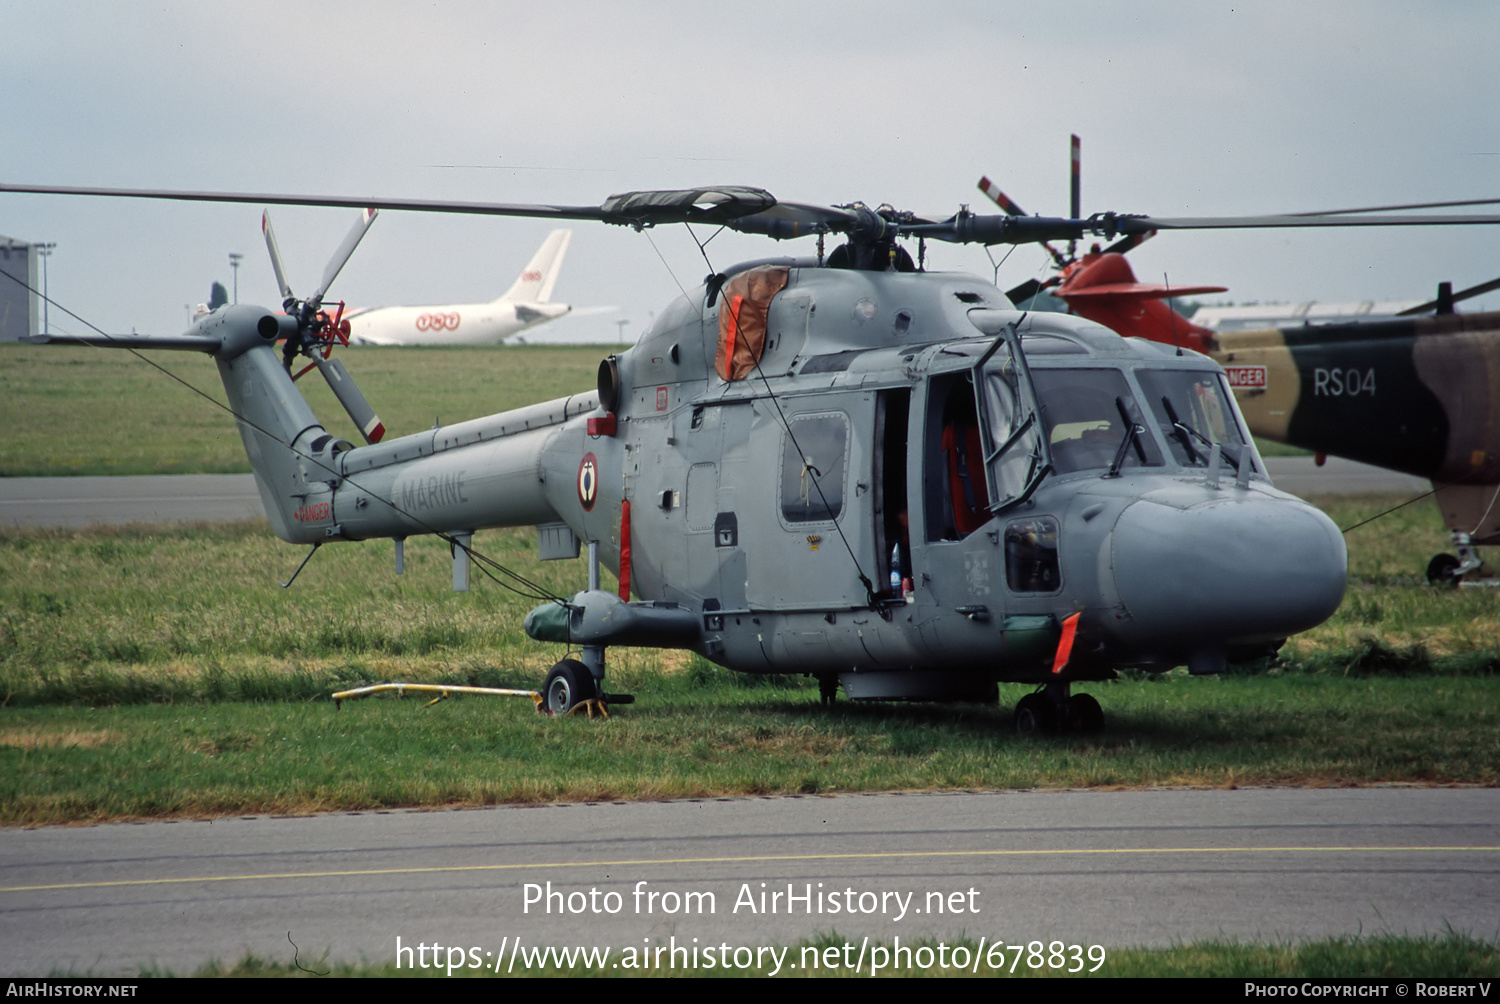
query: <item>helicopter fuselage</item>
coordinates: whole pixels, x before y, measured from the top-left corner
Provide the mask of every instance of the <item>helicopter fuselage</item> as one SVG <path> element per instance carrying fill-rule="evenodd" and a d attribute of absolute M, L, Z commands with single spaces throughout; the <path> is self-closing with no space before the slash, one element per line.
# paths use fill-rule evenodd
<path fill-rule="evenodd" d="M 759 363 L 739 379 L 725 381 L 714 367 L 729 299 L 701 290 L 674 303 L 634 347 L 601 365 L 600 390 L 352 450 L 327 435 L 309 414 L 284 423 L 284 436 L 304 455 L 278 476 L 262 434 L 241 424 L 266 503 L 278 533 L 288 540 L 357 539 L 445 531 L 462 537 L 492 526 L 537 525 L 546 556 L 574 557 L 581 541 L 597 542 L 600 562 L 628 580 L 635 603 L 594 588 L 569 600 L 565 640 L 593 645 L 642 644 L 690 648 L 734 670 L 838 677 L 853 698 L 985 698 L 998 680 L 1048 682 L 1106 677 L 1120 665 L 1217 671 L 1238 654 L 1259 654 L 1329 616 L 1342 598 L 1346 558 L 1339 531 L 1317 510 L 1271 486 L 1217 364 L 1067 316 L 1017 312 L 992 285 L 970 275 L 858 271 L 786 265 L 784 287 L 768 301 Z M 233 397 L 237 368 L 258 371 L 243 386 L 274 385 L 281 368 L 268 350 L 221 363 Z M 1077 640 L 1065 665 L 1053 665 L 1062 623 L 1077 614 Z"/>

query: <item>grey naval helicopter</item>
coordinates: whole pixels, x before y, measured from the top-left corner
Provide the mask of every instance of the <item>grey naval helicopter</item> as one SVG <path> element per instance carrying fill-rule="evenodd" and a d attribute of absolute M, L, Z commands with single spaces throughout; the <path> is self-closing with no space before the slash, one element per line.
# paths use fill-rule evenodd
<path fill-rule="evenodd" d="M 601 699 L 610 645 L 685 648 L 738 672 L 811 674 L 829 702 L 841 686 L 850 699 L 996 701 L 999 682 L 1035 685 L 1014 709 L 1021 732 L 1096 731 L 1105 725 L 1100 703 L 1074 686 L 1110 678 L 1119 666 L 1221 673 L 1231 661 L 1273 653 L 1287 636 L 1322 623 L 1339 606 L 1345 586 L 1346 547 L 1327 516 L 1271 484 L 1219 366 L 1204 355 L 1117 334 L 1076 316 L 1018 311 L 987 278 L 925 270 L 925 241 L 1007 244 L 1185 228 L 1500 222 L 1500 217 L 1271 217 L 1171 220 L 1108 213 L 1077 219 L 956 214 L 945 219 L 856 204 L 834 207 L 779 202 L 763 190 L 738 186 L 619 194 L 596 208 L 0 185 L 14 191 L 365 208 L 312 296 L 299 300 L 288 287 L 268 223 L 265 229 L 286 312 L 245 305 L 219 307 L 180 336 L 90 336 L 56 341 L 206 352 L 216 360 L 273 531 L 291 544 L 393 538 L 399 574 L 405 537 L 436 532 L 453 544 L 455 588 L 467 588 L 473 533 L 490 527 L 535 526 L 542 560 L 588 557 L 589 588 L 537 607 L 525 621 L 528 635 L 579 649 L 547 674 L 541 706 L 555 714 Z M 380 442 L 381 424 L 331 351 L 341 322 L 322 309 L 325 293 L 372 218 L 369 207 L 587 220 L 641 227 L 698 222 L 778 239 L 817 235 L 818 256 L 756 260 L 717 272 L 661 312 L 635 345 L 601 361 L 596 390 Z M 326 431 L 292 382 L 299 356 L 323 373 L 367 440 L 359 447 Z M 600 588 L 600 563 L 619 576 L 619 593 Z M 842 242 L 824 256 L 826 235 Z"/>

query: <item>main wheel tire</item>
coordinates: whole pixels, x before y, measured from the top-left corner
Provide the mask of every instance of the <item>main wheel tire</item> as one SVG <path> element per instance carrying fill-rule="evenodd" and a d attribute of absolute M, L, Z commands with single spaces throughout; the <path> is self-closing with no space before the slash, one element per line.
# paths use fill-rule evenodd
<path fill-rule="evenodd" d="M 546 677 L 542 691 L 544 711 L 552 715 L 565 715 L 577 705 L 595 697 L 597 692 L 594 677 L 587 667 L 577 660 L 565 659 L 556 664 Z"/>
<path fill-rule="evenodd" d="M 1058 722 L 1057 712 L 1053 704 L 1044 694 L 1034 693 L 1024 697 L 1017 703 L 1014 714 L 1015 730 L 1022 735 L 1051 735 L 1056 733 Z"/>
<path fill-rule="evenodd" d="M 1458 581 L 1455 573 L 1462 566 L 1458 557 L 1452 554 L 1441 553 L 1434 556 L 1429 563 L 1426 574 L 1430 584 L 1436 586 L 1456 586 Z"/>
<path fill-rule="evenodd" d="M 1082 734 L 1100 734 L 1105 728 L 1105 717 L 1099 702 L 1089 694 L 1077 694 L 1070 697 L 1068 701 L 1069 724 L 1072 731 Z"/>
<path fill-rule="evenodd" d="M 836 702 L 839 686 L 838 676 L 826 675 L 821 675 L 817 677 L 819 685 L 820 703 L 824 706 L 833 706 Z"/>

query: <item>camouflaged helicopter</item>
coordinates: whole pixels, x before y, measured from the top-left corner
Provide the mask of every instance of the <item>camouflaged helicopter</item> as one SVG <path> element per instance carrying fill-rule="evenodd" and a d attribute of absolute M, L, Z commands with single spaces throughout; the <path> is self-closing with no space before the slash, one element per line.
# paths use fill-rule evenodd
<path fill-rule="evenodd" d="M 274 532 L 292 544 L 394 538 L 398 573 L 405 537 L 437 533 L 454 545 L 454 587 L 466 588 L 476 530 L 535 525 L 542 559 L 588 557 L 589 589 L 541 604 L 526 620 L 529 635 L 579 649 L 547 674 L 542 706 L 555 714 L 601 700 L 610 645 L 682 647 L 739 672 L 811 674 L 825 698 L 995 701 L 999 682 L 1035 686 L 1014 709 L 1021 732 L 1103 729 L 1099 702 L 1072 689 L 1128 666 L 1216 673 L 1328 618 L 1343 597 L 1347 556 L 1339 531 L 1322 513 L 1270 483 L 1220 367 L 1206 356 L 1119 335 L 1083 318 L 1018 310 L 987 278 L 925 270 L 925 242 L 1022 243 L 1175 228 L 1328 225 L 1296 216 L 1177 221 L 1106 213 L 1079 220 L 957 214 L 942 219 L 858 203 L 835 207 L 780 202 L 763 190 L 736 186 L 620 194 L 597 206 L 551 206 L 0 185 L 3 191 L 462 212 L 604 222 L 638 228 L 698 222 L 778 239 L 815 235 L 818 254 L 747 262 L 715 274 L 664 309 L 634 347 L 602 360 L 595 389 L 511 411 L 379 442 L 379 421 L 330 352 L 342 335 L 341 319 L 322 310 L 323 297 L 373 216 L 364 211 L 311 296 L 299 300 L 288 287 L 268 229 L 286 313 L 245 305 L 220 307 L 179 336 L 52 338 L 97 344 L 206 352 L 216 360 Z M 291 371 L 300 356 L 325 375 L 368 442 L 358 447 L 327 432 L 298 392 Z M 1413 224 L 1407 219 L 1343 218 L 1338 225 Z M 600 563 L 618 575 L 619 594 L 600 588 Z"/>

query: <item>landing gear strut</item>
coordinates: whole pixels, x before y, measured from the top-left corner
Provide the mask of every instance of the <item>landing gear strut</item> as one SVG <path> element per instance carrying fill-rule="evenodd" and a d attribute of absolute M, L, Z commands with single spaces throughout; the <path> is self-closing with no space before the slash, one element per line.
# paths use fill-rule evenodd
<path fill-rule="evenodd" d="M 1049 735 L 1061 733 L 1096 734 L 1104 731 L 1105 723 L 1103 711 L 1097 700 L 1088 694 L 1070 695 L 1070 683 L 1048 683 L 1042 689 L 1025 696 L 1017 703 L 1014 714 L 1015 730 L 1022 735 Z"/>
<path fill-rule="evenodd" d="M 1427 577 L 1430 584 L 1436 586 L 1456 586 L 1469 574 L 1480 569 L 1483 563 L 1472 545 L 1470 535 L 1462 531 L 1454 530 L 1452 536 L 1457 555 L 1442 553 L 1434 556 L 1429 563 L 1427 570 Z"/>
<path fill-rule="evenodd" d="M 833 675 L 821 675 L 817 677 L 819 685 L 820 703 L 825 706 L 832 706 L 836 701 L 839 684 L 838 677 Z"/>

